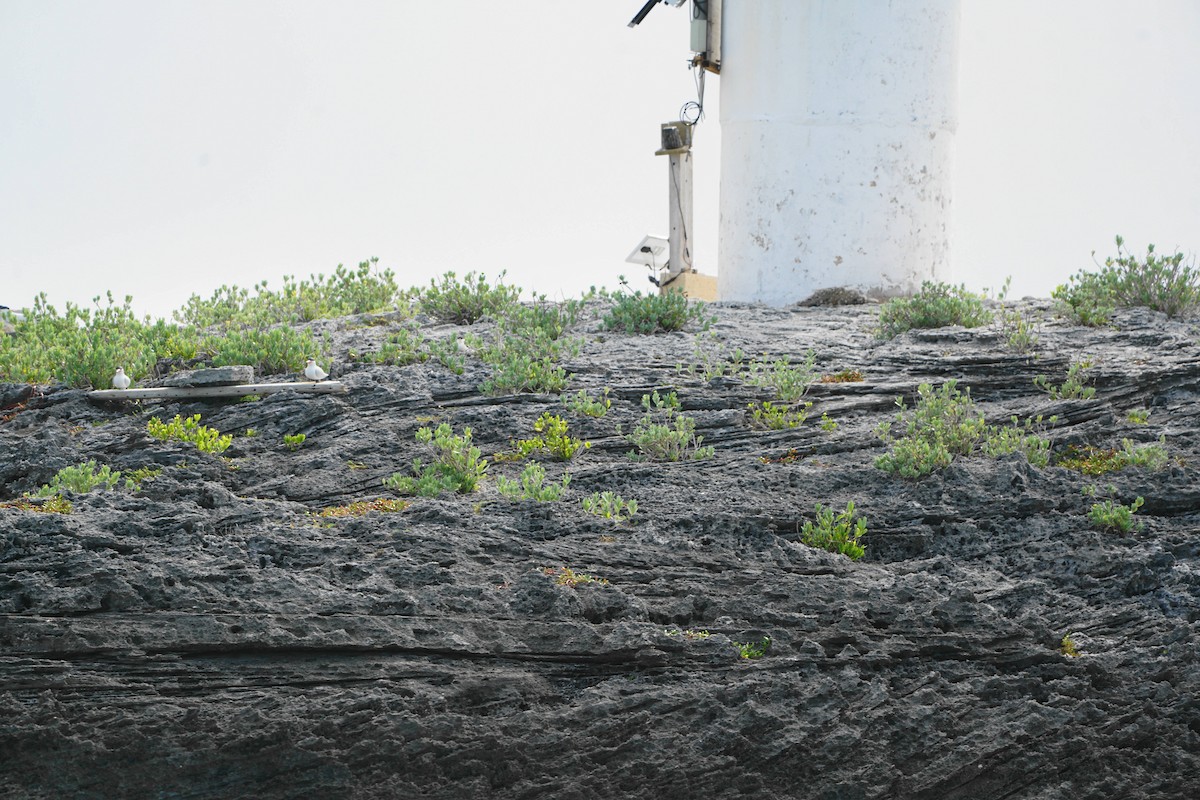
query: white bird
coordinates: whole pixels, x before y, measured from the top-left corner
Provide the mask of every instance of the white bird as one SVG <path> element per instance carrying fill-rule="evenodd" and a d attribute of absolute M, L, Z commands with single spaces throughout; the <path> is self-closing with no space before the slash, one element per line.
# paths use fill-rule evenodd
<path fill-rule="evenodd" d="M 316 363 L 314 359 L 308 359 L 303 373 L 306 378 L 313 381 L 321 381 L 328 377 L 327 373 L 320 367 Z"/>
<path fill-rule="evenodd" d="M 122 367 L 118 367 L 112 379 L 112 385 L 114 389 L 123 390 L 128 389 L 131 384 L 131 379 L 125 373 Z"/>

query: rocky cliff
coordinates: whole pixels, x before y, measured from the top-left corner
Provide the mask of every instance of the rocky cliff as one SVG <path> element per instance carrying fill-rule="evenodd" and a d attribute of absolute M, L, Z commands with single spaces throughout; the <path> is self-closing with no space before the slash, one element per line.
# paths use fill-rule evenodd
<path fill-rule="evenodd" d="M 484 396 L 478 389 L 487 369 L 471 358 L 461 376 L 433 361 L 400 367 L 351 362 L 389 332 L 388 319 L 349 318 L 312 324 L 330 338 L 345 396 L 280 393 L 254 401 L 103 403 L 62 387 L 0 386 L 0 502 L 37 490 L 61 468 L 92 460 L 123 472 L 162 467 L 139 487 L 71 496 L 70 515 L 0 508 L 0 796 L 16 798 L 708 798 L 1186 798 L 1200 796 L 1200 441 L 1200 348 L 1195 327 L 1144 310 L 1123 312 L 1112 329 L 1045 322 L 1037 358 L 1011 352 L 995 327 L 924 330 L 876 341 L 872 306 L 775 309 L 722 305 L 713 329 L 726 348 L 800 361 L 811 348 L 819 371 L 860 370 L 865 381 L 812 385 L 808 418 L 798 429 L 755 430 L 746 407 L 773 395 L 738 376 L 679 371 L 716 342 L 703 331 L 636 337 L 585 326 L 586 346 L 569 364 L 572 391 L 611 388 L 612 409 L 601 419 L 571 414 L 555 395 Z M 413 438 L 421 426 L 469 427 L 485 456 L 509 450 L 545 411 L 562 415 L 589 446 L 569 462 L 544 461 L 550 480 L 570 472 L 568 492 L 558 502 L 512 501 L 497 492 L 496 476 L 516 477 L 521 463 L 495 461 L 477 492 L 415 498 L 402 512 L 320 517 L 318 512 L 394 495 L 381 482 L 431 451 Z M 922 479 L 902 479 L 874 465 L 887 448 L 875 432 L 920 385 L 954 378 L 992 424 L 1041 416 L 1055 456 L 1038 468 L 1019 454 L 964 457 Z M 634 461 L 628 436 L 652 390 L 674 391 L 714 456 L 679 462 Z M 868 526 L 860 561 L 804 545 L 799 534 L 818 503 L 841 511 L 851 501 Z M 1168 463 L 1091 475 L 1053 464 L 1065 453 L 1155 444 L 1164 435 Z M 236 437 L 221 457 L 147 435 L 147 420 L 181 414 Z M 1061 383 L 1072 359 L 1091 357 L 1091 399 L 1055 399 L 1033 380 Z M 638 501 L 636 517 L 621 523 L 583 512 L 581 498 L 606 490 Z M 1102 497 L 1127 506 L 1142 497 L 1129 532 L 1098 529 L 1088 511 Z M 455 336 L 457 328 L 427 324 L 427 336 Z M 571 584 L 562 568 L 601 580 Z M 1133 409 L 1149 409 L 1145 425 L 1127 418 Z"/>

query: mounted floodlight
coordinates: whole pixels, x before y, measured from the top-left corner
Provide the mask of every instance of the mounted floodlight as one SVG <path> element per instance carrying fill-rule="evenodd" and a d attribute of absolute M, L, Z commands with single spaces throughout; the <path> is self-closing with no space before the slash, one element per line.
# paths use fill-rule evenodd
<path fill-rule="evenodd" d="M 666 237 L 646 235 L 638 245 L 625 260 L 628 263 L 643 265 L 651 269 L 663 269 L 666 265 L 665 257 L 669 251 L 669 241 Z"/>
<path fill-rule="evenodd" d="M 628 27 L 635 27 L 641 23 L 648 14 L 659 2 L 676 7 L 680 6 L 687 0 L 648 0 L 630 22 Z"/>

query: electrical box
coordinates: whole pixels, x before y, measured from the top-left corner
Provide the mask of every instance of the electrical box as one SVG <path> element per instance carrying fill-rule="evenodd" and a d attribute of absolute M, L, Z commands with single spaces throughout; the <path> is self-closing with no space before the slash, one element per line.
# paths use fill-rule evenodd
<path fill-rule="evenodd" d="M 711 72 L 719 74 L 721 58 L 721 30 L 722 0 L 693 0 L 691 17 L 690 48 L 695 55 L 694 63 Z"/>

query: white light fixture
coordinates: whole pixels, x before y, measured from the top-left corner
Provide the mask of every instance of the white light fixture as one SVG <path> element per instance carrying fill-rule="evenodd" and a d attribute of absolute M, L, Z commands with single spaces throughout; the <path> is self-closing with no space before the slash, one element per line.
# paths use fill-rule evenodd
<path fill-rule="evenodd" d="M 669 251 L 669 239 L 661 236 L 647 235 L 642 240 L 625 260 L 628 263 L 643 265 L 651 269 L 664 269 L 667 265 L 667 258 Z"/>

